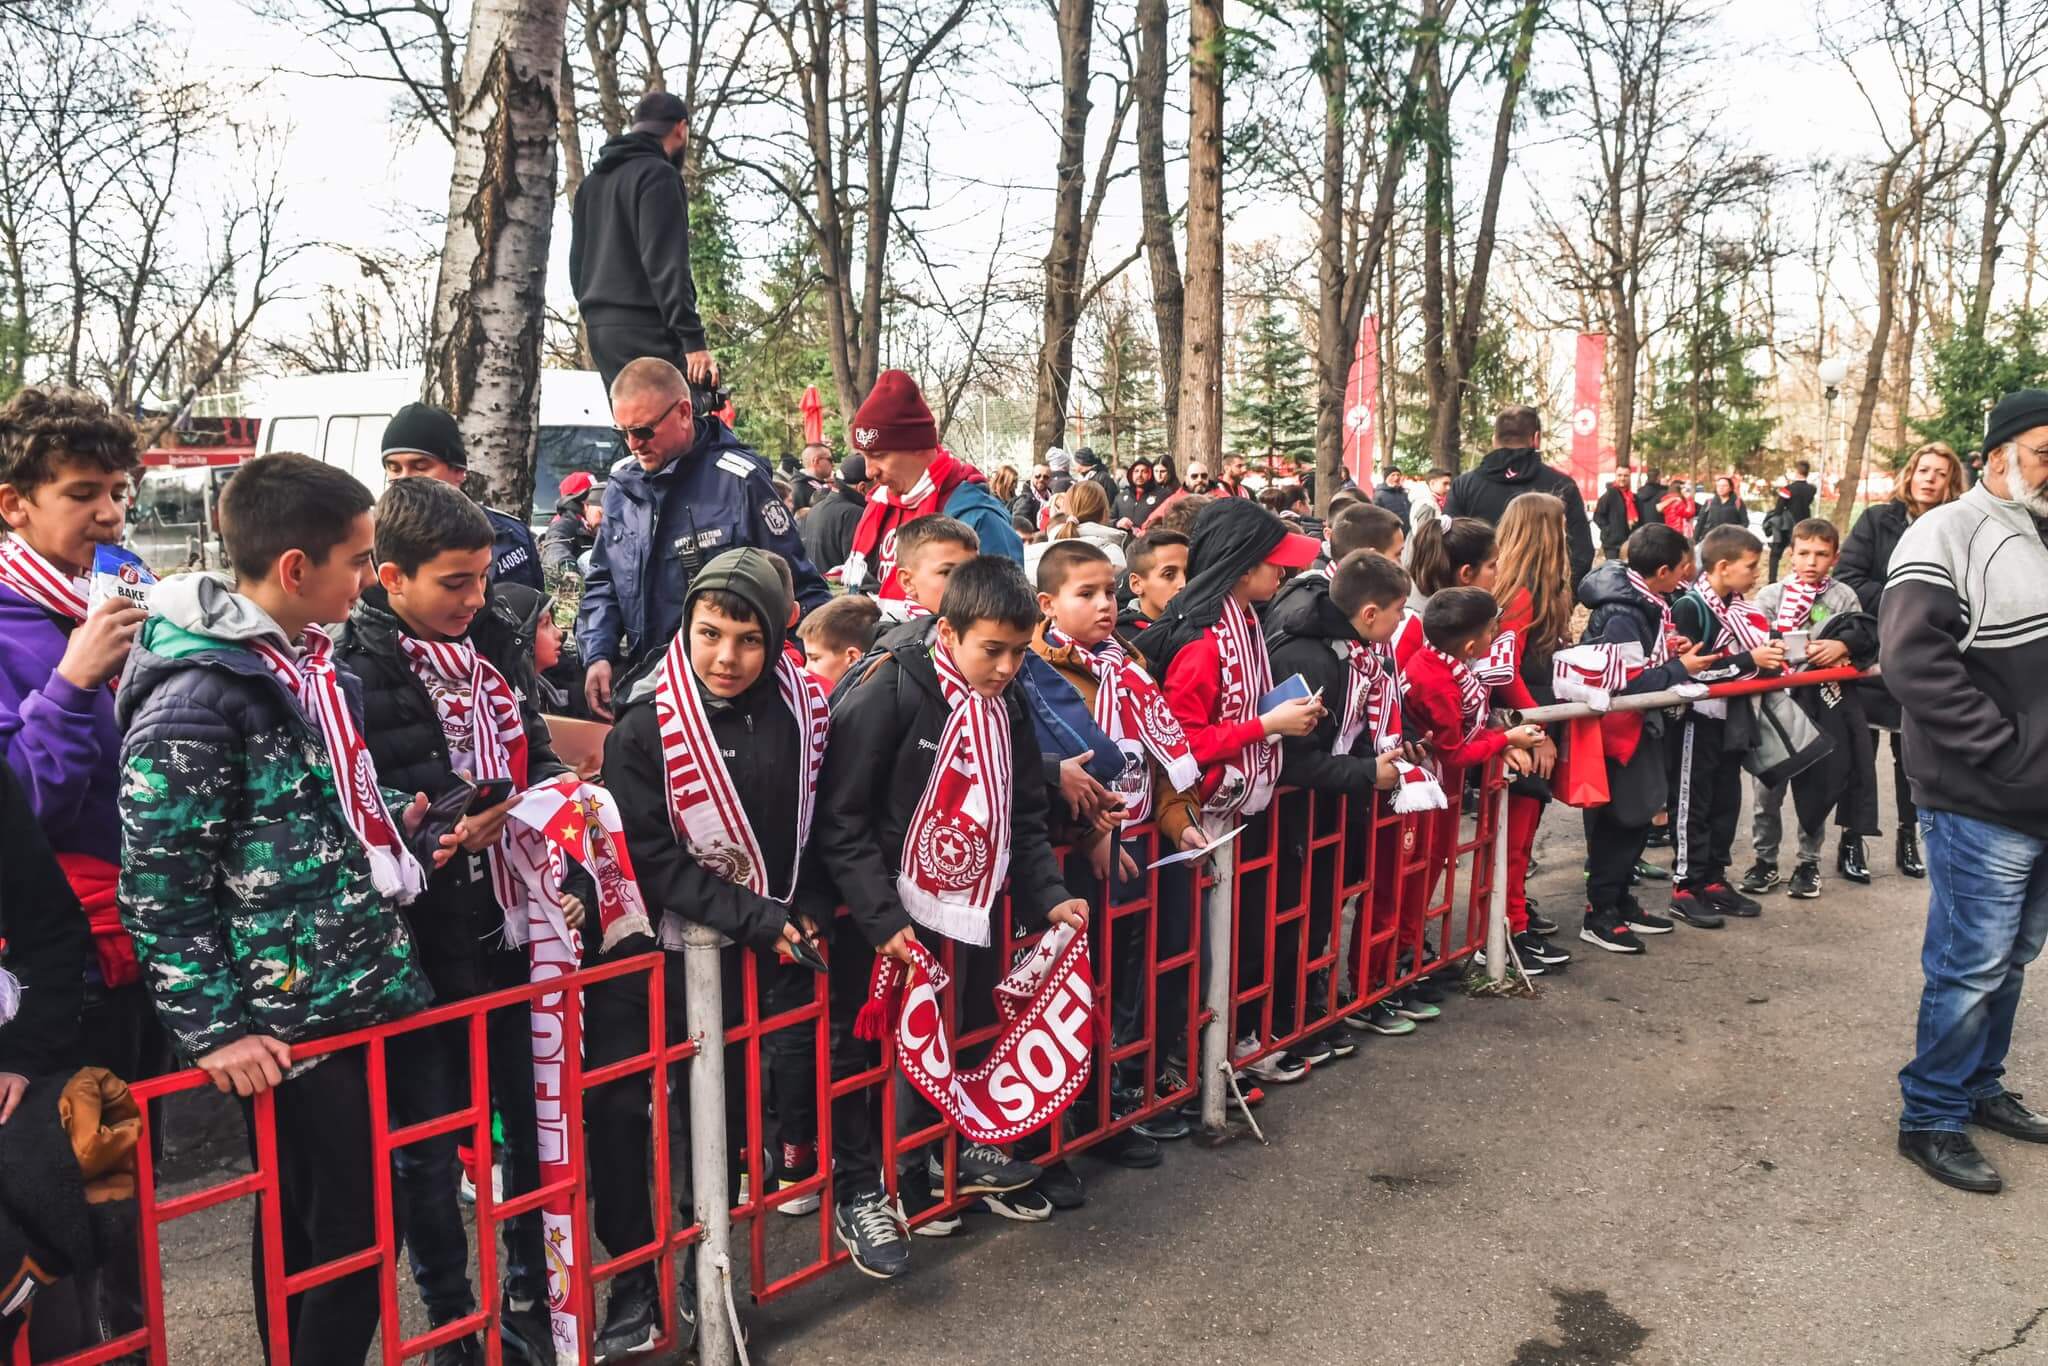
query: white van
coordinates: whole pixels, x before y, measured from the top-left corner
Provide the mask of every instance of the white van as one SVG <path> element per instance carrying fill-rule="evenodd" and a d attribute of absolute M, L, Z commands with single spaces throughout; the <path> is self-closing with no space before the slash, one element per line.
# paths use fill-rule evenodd
<path fill-rule="evenodd" d="M 416 368 L 289 377 L 262 382 L 254 411 L 261 419 L 259 453 L 286 451 L 303 453 L 344 468 L 373 491 L 382 489 L 381 438 L 385 425 L 399 408 L 420 398 L 424 374 Z M 546 369 L 542 371 L 534 506 L 524 510 L 527 520 L 538 529 L 551 517 L 560 480 L 580 469 L 602 476 L 623 452 L 613 431 L 606 392 L 598 372 Z"/>

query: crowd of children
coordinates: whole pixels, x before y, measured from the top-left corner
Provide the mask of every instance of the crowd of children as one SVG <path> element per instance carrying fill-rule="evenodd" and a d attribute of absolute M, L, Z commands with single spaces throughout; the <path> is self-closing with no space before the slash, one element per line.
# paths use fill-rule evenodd
<path fill-rule="evenodd" d="M 683 597 L 677 632 L 615 680 L 601 778 L 617 803 L 649 923 L 616 937 L 588 934 L 588 962 L 680 946 L 686 920 L 722 934 L 727 1023 L 738 1022 L 750 957 L 763 1018 L 805 1003 L 825 970 L 831 1029 L 823 1060 L 810 1025 L 771 1035 L 763 1064 L 778 1190 L 815 1180 L 828 1161 L 834 1230 L 859 1271 L 885 1279 L 908 1269 L 911 1238 L 958 1228 L 958 1196 L 1004 1218 L 1039 1221 L 1085 1200 L 1081 1179 L 1038 1138 L 1011 1145 L 961 1140 L 950 1171 L 930 1144 L 884 1167 L 882 1086 L 851 1087 L 831 1099 L 831 1153 L 817 1152 L 817 1072 L 842 1080 L 872 1070 L 879 1055 L 863 1017 L 886 973 L 950 943 L 960 1029 L 986 1024 L 1016 936 L 1062 926 L 1091 940 L 1111 1044 L 1157 1040 L 1118 1064 L 1105 1089 L 1117 1128 L 1096 1155 L 1146 1167 L 1191 1126 L 1153 1098 L 1187 1092 L 1193 966 L 1163 975 L 1148 1013 L 1147 977 L 1190 944 L 1199 862 L 1229 833 L 1273 888 L 1306 887 L 1307 914 L 1271 924 L 1279 898 L 1238 898 L 1237 981 L 1272 987 L 1236 1009 L 1233 1056 L 1256 1091 L 1441 1016 L 1442 972 L 1462 946 L 1426 930 L 1481 770 L 1506 769 L 1511 954 L 1531 977 L 1571 962 L 1526 886 L 1537 829 L 1561 775 L 1560 732 L 1512 716 L 1555 699 L 1554 660 L 1574 642 L 1566 509 L 1556 496 L 1525 493 L 1501 519 L 1431 518 L 1409 539 L 1396 513 L 1345 495 L 1318 540 L 1250 499 L 1187 495 L 1118 557 L 1086 535 L 1037 546 L 1031 575 L 942 511 L 903 519 L 888 532 L 888 582 L 802 614 L 787 563 L 746 547 L 709 557 Z M 231 576 L 179 575 L 157 586 L 147 612 L 118 597 L 86 603 L 95 548 L 117 541 L 134 440 L 124 421 L 84 399 L 28 392 L 0 415 L 0 619 L 19 619 L 0 667 L 0 743 L 92 926 L 81 1059 L 146 1077 L 173 1052 L 243 1101 L 273 1095 L 287 1272 L 374 1243 L 368 1076 L 358 1050 L 298 1059 L 293 1045 L 527 981 L 527 957 L 505 943 L 504 835 L 518 792 L 567 772 L 538 708 L 546 602 L 492 578 L 493 523 L 449 483 L 399 479 L 376 498 L 344 472 L 298 455 L 261 456 L 228 481 L 219 516 Z M 1639 955 L 1643 937 L 1759 913 L 1754 896 L 1776 887 L 1787 790 L 1799 825 L 1791 895 L 1815 896 L 1824 819 L 1868 821 L 1868 758 L 1754 789 L 1756 863 L 1737 892 L 1727 882 L 1745 768 L 1771 718 L 1749 699 L 1700 697 L 1668 711 L 1613 711 L 1599 728 L 1606 802 L 1586 804 L 1586 944 Z M 1793 529 L 1789 577 L 1752 599 L 1762 544 L 1732 525 L 1691 543 L 1667 526 L 1643 526 L 1576 593 L 1611 693 L 1630 695 L 1866 659 L 1855 596 L 1832 582 L 1834 528 L 1810 520 Z M 474 1311 L 454 1135 L 396 1153 L 395 1207 L 421 1300 L 437 1325 Z M 585 1098 L 593 1228 L 612 1257 L 651 1241 L 649 1085 L 637 1074 Z M 391 1123 L 413 1125 L 467 1104 L 470 1050 L 460 1025 L 404 1035 L 389 1052 Z M 535 1188 L 533 1071 L 524 1021 L 499 1011 L 486 1049 L 507 1194 Z M 293 1297 L 294 1360 L 360 1363 L 377 1328 L 375 1273 L 357 1270 Z M 508 1221 L 498 1311 L 508 1349 L 546 1357 L 545 1259 L 535 1215 Z M 589 990 L 582 1037 L 589 1067 L 645 1049 L 650 981 L 643 972 Z M 653 1344 L 660 1295 L 646 1263 L 615 1279 L 597 1349 L 621 1357 Z M 1636 898 L 1650 832 L 1667 813 L 1676 858 L 1668 917 Z M 1310 838 L 1338 821 L 1376 872 L 1366 896 L 1339 895 L 1358 870 L 1314 858 Z M 735 1181 L 749 1125 L 737 1051 L 726 1095 Z M 1809 723 L 1860 736 L 1842 693 L 1811 689 Z M 944 1132 L 921 1096 L 894 1105 L 896 1133 Z M 663 958 L 670 1037 L 682 1030 L 680 954 Z M 1316 819 L 1259 819 L 1276 801 L 1313 800 Z M 1291 968 L 1337 943 L 1336 979 Z M 584 879 L 562 897 L 572 926 L 597 894 Z M 1103 916 L 1151 887 L 1153 918 Z M 480 1360 L 475 1338 L 456 1338 L 436 1361 Z"/>

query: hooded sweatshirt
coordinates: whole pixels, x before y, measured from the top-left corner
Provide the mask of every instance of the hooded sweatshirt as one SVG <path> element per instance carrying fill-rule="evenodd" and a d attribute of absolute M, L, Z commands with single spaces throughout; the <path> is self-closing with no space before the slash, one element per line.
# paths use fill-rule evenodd
<path fill-rule="evenodd" d="M 119 834 L 114 820 L 120 740 L 112 688 L 80 690 L 56 672 L 74 624 L 57 618 L 8 587 L 0 586 L 0 636 L 8 645 L 0 654 L 0 752 L 22 781 L 29 807 L 57 853 L 83 853 L 111 862 L 119 857 Z"/>
<path fill-rule="evenodd" d="M 122 747 L 120 905 L 160 1018 L 183 1057 L 191 1060 L 254 1032 L 290 1042 L 382 1022 L 425 1006 L 430 996 L 402 915 L 377 892 L 367 854 L 346 820 L 323 738 L 250 647 L 259 638 L 293 650 L 274 620 L 219 576 L 187 573 L 161 582 L 117 695 L 117 711 L 126 731 Z M 338 673 L 351 708 L 360 711 L 360 686 L 345 669 Z"/>
<path fill-rule="evenodd" d="M 708 349 L 690 269 L 688 210 L 681 173 L 662 151 L 660 137 L 628 131 L 607 141 L 577 191 L 572 210 L 569 267 L 573 292 L 585 321 L 593 327 L 617 324 L 665 326 L 685 353 Z"/>
<path fill-rule="evenodd" d="M 1574 479 L 1543 464 L 1538 449 L 1525 448 L 1497 448 L 1487 455 L 1478 468 L 1462 474 L 1453 481 L 1443 511 L 1446 517 L 1472 516 L 1497 526 L 1511 501 L 1527 491 L 1543 492 L 1557 497 L 1564 503 L 1573 590 L 1583 580 L 1594 564 L 1594 546 L 1583 497 Z"/>

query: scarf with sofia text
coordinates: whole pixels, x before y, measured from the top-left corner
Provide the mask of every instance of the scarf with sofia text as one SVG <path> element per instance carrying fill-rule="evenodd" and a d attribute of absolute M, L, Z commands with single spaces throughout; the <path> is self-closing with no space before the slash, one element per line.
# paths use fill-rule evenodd
<path fill-rule="evenodd" d="M 0 582 L 52 615 L 78 623 L 84 622 L 88 607 L 88 582 L 84 577 L 74 578 L 60 571 L 18 536 L 12 535 L 0 542 Z"/>
<path fill-rule="evenodd" d="M 1216 724 L 1228 726 L 1259 718 L 1258 702 L 1273 690 L 1270 659 L 1255 618 L 1233 598 L 1225 598 L 1219 620 L 1208 630 L 1218 648 L 1220 667 L 1220 692 Z M 1208 812 L 1220 815 L 1256 815 L 1267 807 L 1279 780 L 1280 756 L 1278 747 L 1261 739 L 1245 747 L 1223 764 L 1223 780 L 1204 807 Z"/>
<path fill-rule="evenodd" d="M 986 948 L 991 943 L 989 912 L 1008 873 L 1014 773 L 1010 719 L 1003 699 L 985 697 L 969 686 L 950 653 L 940 644 L 930 652 L 948 714 L 930 776 L 907 825 L 896 887 L 904 908 L 918 924 L 958 941 Z"/>
<path fill-rule="evenodd" d="M 1200 769 L 1183 731 L 1153 679 L 1113 635 L 1090 650 L 1054 628 L 1046 628 L 1047 643 L 1070 650 L 1078 662 L 1095 676 L 1098 686 L 1092 715 L 1096 723 L 1128 756 L 1148 751 L 1175 791 L 1188 791 L 1200 782 Z M 1153 790 L 1149 782 L 1127 799 L 1128 822 L 1142 822 L 1151 816 Z"/>
<path fill-rule="evenodd" d="M 1814 606 L 1832 587 L 1833 579 L 1829 577 L 1816 584 L 1807 584 L 1796 580 L 1784 582 L 1774 624 L 1780 632 L 1806 629 Z"/>
<path fill-rule="evenodd" d="M 995 1002 L 1004 1028 L 982 1063 L 966 1073 L 957 1072 L 939 995 L 949 985 L 948 976 L 923 944 L 910 943 L 911 965 L 878 955 L 872 970 L 869 999 L 855 1018 L 856 1037 L 877 1042 L 893 1031 L 897 1063 L 918 1091 L 971 1142 L 1001 1144 L 1026 1136 L 1056 1119 L 1080 1092 L 1090 1074 L 1095 1033 L 1094 1002 L 1086 936 L 1070 925 L 1055 926 L 995 989 Z"/>
<path fill-rule="evenodd" d="M 1648 667 L 1655 667 L 1675 656 L 1679 637 L 1667 599 L 1650 588 L 1645 580 L 1634 569 L 1625 569 L 1629 585 L 1659 613 L 1659 627 L 1656 640 L 1650 651 L 1647 663 Z"/>
<path fill-rule="evenodd" d="M 500 672 L 468 642 L 430 642 L 400 633 L 398 640 L 402 654 L 431 700 L 450 755 L 470 755 L 471 778 L 479 784 L 509 779 L 517 793 L 528 783 L 528 741 L 516 694 Z M 517 875 L 503 856 L 504 836 L 486 859 L 500 909 L 516 913 L 524 897 Z"/>
<path fill-rule="evenodd" d="M 1718 624 L 1718 631 L 1712 644 L 1714 649 L 1722 653 L 1742 653 L 1755 649 L 1770 639 L 1770 624 L 1757 609 L 1738 593 L 1724 600 L 1703 575 L 1694 584 L 1694 591 L 1703 601 Z"/>
<path fill-rule="evenodd" d="M 374 763 L 347 703 L 332 656 L 332 641 L 319 627 L 309 626 L 304 633 L 305 649 L 298 658 L 271 640 L 253 640 L 252 650 L 322 738 L 345 820 L 368 858 L 375 886 L 381 895 L 405 905 L 425 887 L 426 874 L 407 846 L 382 799 Z"/>
<path fill-rule="evenodd" d="M 1369 736 L 1370 752 L 1376 756 L 1393 752 L 1402 745 L 1398 725 L 1400 686 L 1398 662 L 1386 648 L 1348 639 L 1330 642 L 1347 664 L 1347 683 L 1343 714 L 1332 752 L 1336 756 L 1350 756 L 1361 736 Z M 1441 786 L 1426 769 L 1402 759 L 1395 759 L 1397 781 L 1391 804 L 1397 813 L 1446 808 Z"/>
<path fill-rule="evenodd" d="M 792 860 L 788 885 L 779 891 L 771 885 L 765 859 L 714 735 L 689 661 L 687 636 L 679 631 L 666 651 L 654 699 L 661 744 L 669 818 L 674 835 L 699 865 L 714 876 L 766 898 L 787 902 L 794 892 L 797 860 Z M 817 780 L 829 731 L 830 715 L 824 690 L 787 650 L 776 657 L 775 674 L 781 697 L 796 722 L 803 755 L 803 776 L 798 786 L 795 848 L 801 851 L 810 833 Z"/>
<path fill-rule="evenodd" d="M 901 495 L 878 483 L 856 526 L 850 553 L 841 570 L 841 581 L 848 591 L 869 593 L 884 605 L 906 599 L 897 575 L 896 538 L 902 526 L 921 517 L 943 513 L 954 491 L 962 482 L 981 482 L 981 473 L 954 458 L 943 446 L 937 456 L 912 488 Z M 867 586 L 870 567 L 874 572 L 875 584 Z"/>

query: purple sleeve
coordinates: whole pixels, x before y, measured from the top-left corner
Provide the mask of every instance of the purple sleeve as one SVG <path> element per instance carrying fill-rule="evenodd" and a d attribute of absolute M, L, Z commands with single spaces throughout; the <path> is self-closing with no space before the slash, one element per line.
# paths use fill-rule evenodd
<path fill-rule="evenodd" d="M 17 706 L 0 697 L 0 752 L 22 781 L 30 805 L 45 830 L 74 824 L 96 776 L 115 765 L 118 756 L 104 753 L 95 726 L 96 692 L 81 690 L 57 673 L 54 666 L 42 686 L 21 696 Z"/>

